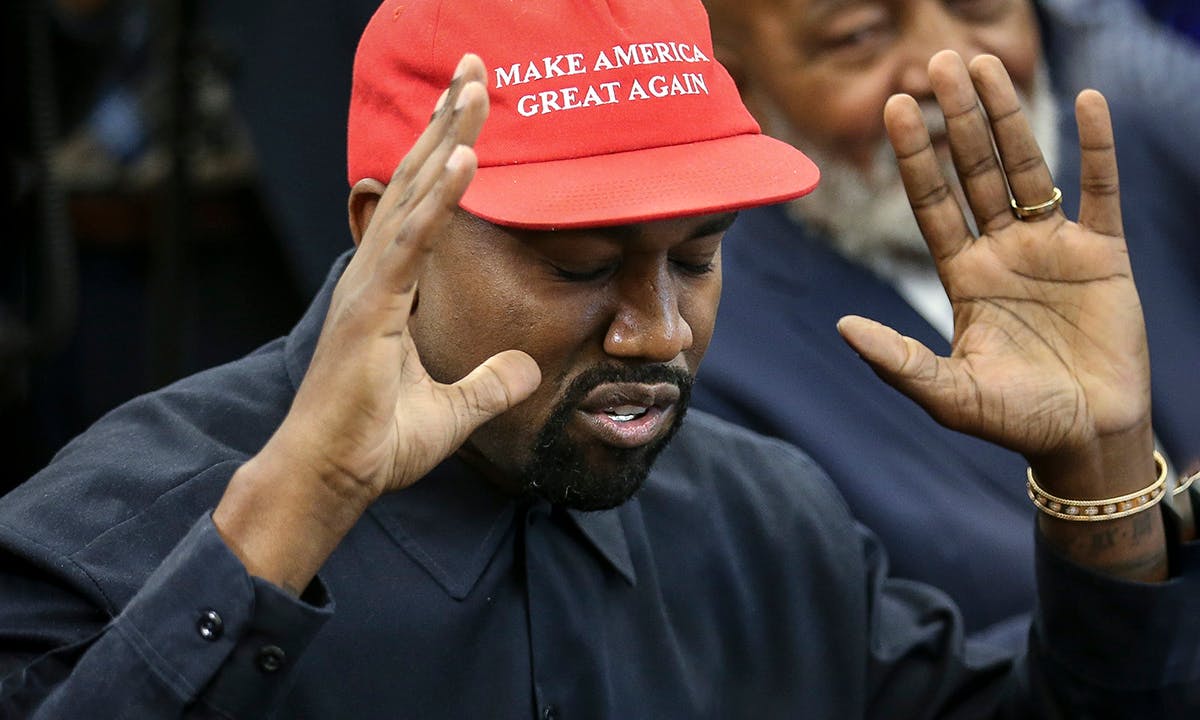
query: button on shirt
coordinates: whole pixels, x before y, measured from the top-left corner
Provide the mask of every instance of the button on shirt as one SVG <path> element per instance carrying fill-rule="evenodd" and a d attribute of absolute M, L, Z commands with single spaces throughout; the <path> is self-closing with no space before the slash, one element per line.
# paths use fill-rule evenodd
<path fill-rule="evenodd" d="M 379 499 L 344 539 L 299 600 L 248 574 L 217 534 L 210 514 L 233 471 L 267 439 L 286 411 L 315 341 L 330 289 L 329 285 L 292 336 L 230 366 L 192 378 L 120 409 L 66 449 L 49 469 L 0 502 L 0 717 L 465 718 L 793 718 L 918 717 L 952 707 L 964 717 L 1033 717 L 1032 704 L 1072 715 L 1192 717 L 1200 680 L 1200 551 L 1178 547 L 1175 581 L 1153 586 L 1111 581 L 1077 569 L 1039 548 L 1043 603 L 1029 659 L 1017 664 L 984 648 L 961 647 L 962 621 L 941 593 L 914 583 L 888 580 L 886 560 L 875 539 L 854 522 L 822 472 L 798 450 L 693 412 L 636 497 L 615 510 L 582 514 L 505 496 L 453 458 L 412 487 Z"/>

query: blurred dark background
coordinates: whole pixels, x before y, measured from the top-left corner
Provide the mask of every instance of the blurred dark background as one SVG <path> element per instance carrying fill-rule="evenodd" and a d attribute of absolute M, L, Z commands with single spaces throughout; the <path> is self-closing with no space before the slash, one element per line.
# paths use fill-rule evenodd
<path fill-rule="evenodd" d="M 303 0 L 246 3 L 224 0 L 5 0 L 2 19 L 5 125 L 0 294 L 0 493 L 34 473 L 64 444 L 117 404 L 187 374 L 230 360 L 289 330 L 320 283 L 332 258 L 351 245 L 345 222 L 345 117 L 354 45 L 377 0 L 342 2 Z"/>
<path fill-rule="evenodd" d="M 1195 0 L 1139 0 L 1149 13 L 1167 26 L 1172 28 L 1195 41 L 1200 42 L 1200 3 Z"/>
<path fill-rule="evenodd" d="M 113 406 L 182 376 L 235 358 L 288 330 L 322 280 L 331 260 L 351 245 L 345 223 L 345 119 L 354 47 L 378 0 L 4 0 L 2 15 L 5 125 L 0 281 L 0 494 L 44 466 L 54 452 Z M 1200 4 L 1189 0 L 1141 0 L 1152 14 L 1193 38 L 1200 37 Z"/>

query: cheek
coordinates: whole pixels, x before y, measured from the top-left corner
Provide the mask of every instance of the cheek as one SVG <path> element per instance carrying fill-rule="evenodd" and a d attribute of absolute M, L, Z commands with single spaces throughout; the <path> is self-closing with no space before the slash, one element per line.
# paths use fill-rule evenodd
<path fill-rule="evenodd" d="M 504 281 L 496 271 L 483 278 L 476 276 L 469 279 L 453 278 L 451 282 L 423 278 L 420 287 L 420 304 L 409 325 L 426 371 L 439 383 L 456 382 L 489 357 L 505 350 L 517 349 L 527 353 L 537 362 L 544 380 L 534 395 L 512 412 L 528 417 L 553 404 L 562 385 L 573 377 L 601 346 L 600 312 L 578 298 L 562 297 L 551 291 L 542 290 L 521 279 L 523 273 L 507 273 L 514 280 Z M 453 289 L 471 287 L 470 293 Z"/>
<path fill-rule="evenodd" d="M 521 323 L 520 293 L 505 282 L 497 282 L 497 275 L 456 271 L 456 263 L 435 258 L 430 263 L 418 284 L 418 305 L 408 325 L 423 364 L 433 379 L 443 383 L 451 383 L 460 379 L 489 357 L 513 346 L 519 338 L 514 337 L 512 329 Z"/>
<path fill-rule="evenodd" d="M 1028 94 L 1032 90 L 1036 68 L 1041 58 L 1041 37 L 1035 11 L 1032 2 L 1022 0 L 1013 5 L 1011 12 L 991 25 L 979 28 L 976 32 L 976 40 L 983 52 L 995 55 L 1001 60 L 1018 89 Z"/>
<path fill-rule="evenodd" d="M 408 325 L 425 369 L 435 381 L 446 384 L 456 382 L 492 355 L 507 349 L 520 349 L 530 353 L 542 368 L 543 382 L 529 399 L 478 428 L 466 444 L 490 464 L 506 472 L 513 472 L 524 464 L 536 433 L 550 413 L 554 401 L 553 381 L 545 366 L 545 354 L 539 351 L 536 337 L 539 318 L 531 315 L 521 291 L 494 285 L 480 286 L 472 279 L 472 293 L 443 289 L 446 284 L 435 284 L 423 277 L 420 287 L 419 307 Z"/>
<path fill-rule="evenodd" d="M 888 62 L 875 62 L 868 65 L 849 68 L 802 54 L 788 29 L 795 24 L 789 16 L 772 16 L 764 12 L 773 22 L 764 19 L 755 29 L 752 42 L 756 48 L 750 59 L 748 70 L 755 83 L 755 93 L 768 107 L 759 107 L 760 114 L 782 114 L 782 118 L 760 117 L 766 130 L 802 146 L 814 146 L 840 157 L 871 156 L 884 135 L 882 112 L 887 99 L 896 89 Z M 773 126 L 780 120 L 786 122 L 799 137 L 787 137 L 787 129 Z"/>
<path fill-rule="evenodd" d="M 449 353 L 471 358 L 469 368 L 458 362 L 456 372 L 460 376 L 491 355 L 507 349 L 520 349 L 534 358 L 542 373 L 542 383 L 528 399 L 480 427 L 472 436 L 468 444 L 492 465 L 504 472 L 513 473 L 526 465 L 538 434 L 561 400 L 564 389 L 576 375 L 600 360 L 600 344 L 596 318 L 589 314 L 584 303 L 564 303 L 544 293 L 540 295 L 525 286 L 502 290 L 485 298 L 478 297 L 456 309 L 461 316 L 487 318 L 487 322 L 467 324 L 466 328 L 448 329 L 441 344 Z"/>
<path fill-rule="evenodd" d="M 987 51 L 996 55 L 1003 63 L 1015 85 L 1027 96 L 1031 94 L 1034 83 L 1035 71 L 1041 55 L 1038 35 L 1035 29 L 1027 33 L 1007 32 L 1001 34 Z"/>
<path fill-rule="evenodd" d="M 811 144 L 825 153 L 857 163 L 869 161 L 886 135 L 882 119 L 884 104 L 896 89 L 886 68 L 875 66 L 850 73 L 817 68 L 795 74 L 796 79 L 787 86 L 776 88 L 774 96 L 785 100 L 776 103 L 785 110 L 786 118 L 799 135 L 798 142 Z"/>
<path fill-rule="evenodd" d="M 711 341 L 715 325 L 722 285 L 719 261 L 714 276 L 693 293 L 681 309 L 681 313 L 691 330 L 693 341 L 691 348 L 685 351 L 685 359 L 690 370 L 694 375 Z"/>
<path fill-rule="evenodd" d="M 502 351 L 515 348 L 528 351 L 529 344 L 522 336 L 520 330 L 527 320 L 518 308 L 482 302 L 483 298 L 465 299 L 443 303 L 422 295 L 417 313 L 410 322 L 410 330 L 424 366 L 431 377 L 441 383 L 453 383 L 465 376 L 490 357 Z"/>

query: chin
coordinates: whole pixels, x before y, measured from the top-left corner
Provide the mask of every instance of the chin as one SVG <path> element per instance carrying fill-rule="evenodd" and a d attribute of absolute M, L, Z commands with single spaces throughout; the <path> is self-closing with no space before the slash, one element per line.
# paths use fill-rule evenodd
<path fill-rule="evenodd" d="M 655 457 L 665 443 L 645 447 L 628 449 L 604 448 L 592 453 L 585 459 L 582 452 L 569 452 L 550 456 L 544 453 L 522 473 L 522 484 L 526 492 L 557 506 L 582 511 L 606 510 L 619 506 L 634 496 L 642 487 Z M 602 454 L 604 458 L 597 461 L 596 454 Z"/>

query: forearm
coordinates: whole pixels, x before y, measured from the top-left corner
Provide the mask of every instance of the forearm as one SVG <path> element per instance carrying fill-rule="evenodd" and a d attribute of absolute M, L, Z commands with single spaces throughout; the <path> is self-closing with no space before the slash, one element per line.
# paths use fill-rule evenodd
<path fill-rule="evenodd" d="M 257 455 L 236 471 L 213 514 L 213 521 L 223 539 L 252 575 L 266 580 L 297 597 L 309 584 L 325 561 L 358 520 L 370 502 L 368 495 L 349 485 L 331 479 L 328 472 L 308 464 L 282 446 L 277 436 Z"/>
<path fill-rule="evenodd" d="M 1039 603 L 1033 647 L 1033 666 L 1041 677 L 1030 684 L 1043 687 L 1068 717 L 1126 717 L 1193 718 L 1200 673 L 1200 625 L 1192 621 L 1199 611 L 1200 546 L 1195 543 L 1179 546 L 1172 553 L 1172 579 L 1162 583 L 1129 582 L 1097 573 L 1065 559 L 1041 542 L 1037 556 Z M 1144 514 L 1162 515 L 1162 508 L 1154 507 Z"/>
<path fill-rule="evenodd" d="M 31 570 L 9 579 L 0 612 L 0 653 L 6 674 L 0 682 L 0 717 L 47 718 L 71 717 L 154 718 L 183 717 L 187 709 L 199 704 L 218 709 L 223 717 L 262 717 L 269 714 L 308 643 L 331 614 L 322 586 L 314 585 L 310 604 L 296 601 L 267 583 L 251 579 L 205 517 L 176 545 L 113 618 L 85 600 L 85 586 L 73 591 L 70 586 L 87 581 L 81 576 L 53 576 Z M 266 646 L 276 647 L 285 659 L 273 673 L 263 672 L 258 659 Z M 21 579 L 31 592 L 21 592 Z"/>

